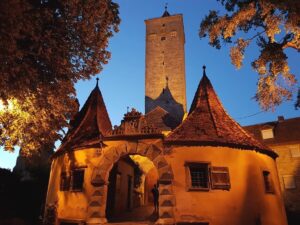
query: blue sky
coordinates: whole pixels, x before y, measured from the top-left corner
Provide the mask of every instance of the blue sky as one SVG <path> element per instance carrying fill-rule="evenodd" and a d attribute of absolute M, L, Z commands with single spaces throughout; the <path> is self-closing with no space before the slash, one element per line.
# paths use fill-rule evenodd
<path fill-rule="evenodd" d="M 207 74 L 226 110 L 234 119 L 242 125 L 246 125 L 276 120 L 278 115 L 284 115 L 285 118 L 300 117 L 300 110 L 295 110 L 293 106 L 294 100 L 283 104 L 273 112 L 262 112 L 258 104 L 253 98 L 256 91 L 256 85 L 258 76 L 252 68 L 250 64 L 260 52 L 254 43 L 247 49 L 244 65 L 239 71 L 231 64 L 229 56 L 229 46 L 222 46 L 221 50 L 217 50 L 208 45 L 208 39 L 199 39 L 198 33 L 200 22 L 209 11 L 211 9 L 223 11 L 221 4 L 215 0 L 168 0 L 168 10 L 170 14 L 183 14 L 186 41 L 185 48 L 186 74 L 186 78 L 188 109 L 190 105 L 198 84 L 202 76 L 202 67 L 205 63 Z M 145 27 L 144 20 L 150 18 L 159 17 L 163 14 L 166 1 L 156 0 L 117 0 L 120 6 L 120 15 L 122 19 L 119 32 L 110 41 L 109 49 L 112 54 L 111 59 L 98 76 L 100 79 L 100 87 L 113 125 L 118 125 L 126 112 L 127 107 L 133 107 L 144 113 L 144 86 L 145 64 Z M 96 82 L 94 78 L 88 81 L 81 81 L 76 84 L 77 95 L 81 106 L 83 105 L 89 94 L 94 87 Z M 297 74 L 298 81 L 300 78 L 300 54 L 290 49 L 287 53 L 290 59 L 288 59 L 292 73 Z M 11 168 L 14 166 L 17 154 L 7 153 L 0 149 L 0 167 L 7 168 Z"/>

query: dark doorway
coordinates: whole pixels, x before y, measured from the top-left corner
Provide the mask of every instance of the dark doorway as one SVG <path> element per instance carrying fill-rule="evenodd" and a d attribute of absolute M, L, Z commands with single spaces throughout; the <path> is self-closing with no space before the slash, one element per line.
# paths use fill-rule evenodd
<path fill-rule="evenodd" d="M 109 174 L 106 207 L 106 217 L 109 222 L 138 221 L 154 221 L 157 219 L 157 215 L 153 215 L 154 208 L 153 203 L 153 199 L 151 191 L 153 185 L 157 183 L 158 173 L 154 165 L 148 158 L 137 155 L 126 155 L 128 156 L 121 157 L 113 166 Z"/>
<path fill-rule="evenodd" d="M 128 182 L 127 198 L 127 210 L 131 210 L 132 193 L 132 176 L 128 175 L 128 179 L 127 184 Z"/>

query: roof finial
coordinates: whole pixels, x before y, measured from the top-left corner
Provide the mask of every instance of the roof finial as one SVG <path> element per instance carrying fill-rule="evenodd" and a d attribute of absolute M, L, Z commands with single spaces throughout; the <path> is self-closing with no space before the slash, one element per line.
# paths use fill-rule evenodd
<path fill-rule="evenodd" d="M 206 67 L 207 66 L 203 65 L 203 76 L 206 76 Z"/>
<path fill-rule="evenodd" d="M 99 79 L 97 76 L 96 81 L 96 87 L 98 87 L 98 83 Z"/>
<path fill-rule="evenodd" d="M 168 3 L 165 3 L 165 10 L 162 16 L 162 17 L 166 17 L 170 16 L 169 12 L 167 11 L 168 7 Z"/>

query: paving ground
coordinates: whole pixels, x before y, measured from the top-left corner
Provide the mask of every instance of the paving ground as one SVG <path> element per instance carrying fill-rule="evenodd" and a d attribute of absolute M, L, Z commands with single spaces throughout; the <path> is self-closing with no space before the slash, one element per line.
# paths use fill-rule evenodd
<path fill-rule="evenodd" d="M 157 214 L 153 212 L 154 210 L 153 206 L 143 206 L 134 209 L 131 211 L 125 212 L 116 218 L 109 220 L 109 224 L 116 225 L 153 225 L 157 219 Z"/>

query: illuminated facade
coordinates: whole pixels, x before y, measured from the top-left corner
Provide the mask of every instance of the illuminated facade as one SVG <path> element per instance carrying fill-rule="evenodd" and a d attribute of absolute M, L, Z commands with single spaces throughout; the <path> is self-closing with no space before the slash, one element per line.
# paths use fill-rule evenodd
<path fill-rule="evenodd" d="M 275 161 L 277 154 L 250 135 L 226 113 L 204 71 L 189 112 L 185 119 L 176 125 L 177 118 L 164 107 L 172 96 L 172 89 L 167 86 L 161 87 L 163 105 L 158 105 L 144 115 L 134 110 L 125 114 L 120 126 L 112 127 L 101 93 L 97 84 L 76 118 L 70 123 L 71 127 L 61 146 L 53 157 L 45 211 L 45 222 L 64 225 L 79 224 L 102 224 L 127 221 L 131 224 L 138 224 L 140 220 L 146 220 L 157 224 L 200 225 L 287 225 Z M 154 213 L 152 189 L 156 183 L 159 187 L 159 211 Z M 169 25 L 163 21 L 172 21 L 172 16 L 165 12 L 163 18 L 157 18 L 160 24 Z"/>
<path fill-rule="evenodd" d="M 280 184 L 283 195 L 286 208 L 290 215 L 290 220 L 296 220 L 293 217 L 296 213 L 298 222 L 299 222 L 300 208 L 300 117 L 294 118 L 286 119 L 282 116 L 279 116 L 277 121 L 273 121 L 244 127 L 248 132 L 253 134 L 255 137 L 257 139 L 264 143 L 277 153 L 279 156 L 276 161 L 277 165 Z"/>

